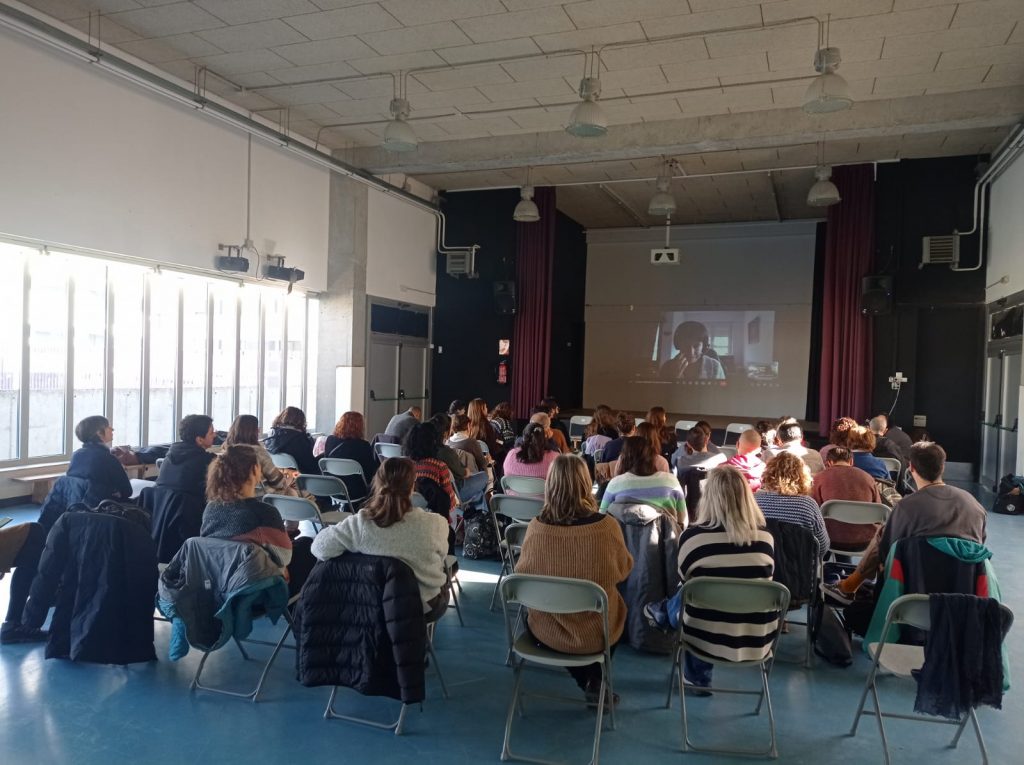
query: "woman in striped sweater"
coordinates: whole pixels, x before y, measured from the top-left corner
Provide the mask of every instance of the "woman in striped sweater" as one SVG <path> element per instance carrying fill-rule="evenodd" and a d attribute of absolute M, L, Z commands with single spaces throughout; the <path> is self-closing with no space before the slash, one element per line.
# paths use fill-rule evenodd
<path fill-rule="evenodd" d="M 698 509 L 698 522 L 682 534 L 678 559 L 682 582 L 702 576 L 771 580 L 773 573 L 773 538 L 765 529 L 765 520 L 742 473 L 726 464 L 709 471 Z M 682 615 L 683 631 L 688 641 L 705 654 L 730 661 L 760 660 L 766 655 L 779 627 L 778 614 L 751 613 L 739 617 L 709 609 L 697 609 L 688 606 Z M 681 592 L 671 598 L 645 606 L 644 613 L 653 626 L 663 629 L 677 629 L 680 621 Z M 702 687 L 710 686 L 713 665 L 687 652 L 684 658 L 684 677 L 688 685 Z"/>
<path fill-rule="evenodd" d="M 601 501 L 600 511 L 605 513 L 611 504 L 619 502 L 632 502 L 645 504 L 667 513 L 674 514 L 679 523 L 686 527 L 687 515 L 684 496 L 677 478 L 672 473 L 659 471 L 655 461 L 661 458 L 648 439 L 641 436 L 632 436 L 625 439 L 619 460 L 622 470 L 608 484 Z"/>
<path fill-rule="evenodd" d="M 812 480 L 810 468 L 800 457 L 788 452 L 781 452 L 768 463 L 762 477 L 761 489 L 754 494 L 755 500 L 766 518 L 772 518 L 784 523 L 790 523 L 806 528 L 812 532 L 818 544 L 819 557 L 823 558 L 829 550 L 830 541 L 819 506 L 811 496 Z"/>
<path fill-rule="evenodd" d="M 245 445 L 228 446 L 213 461 L 208 469 L 206 483 L 207 505 L 203 514 L 200 536 L 219 538 L 252 543 L 263 547 L 280 566 L 282 575 L 288 580 L 290 595 L 298 593 L 315 563 L 310 548 L 312 540 L 308 538 L 292 540 L 286 532 L 282 518 L 275 508 L 256 497 L 256 487 L 263 480 L 257 454 Z"/>

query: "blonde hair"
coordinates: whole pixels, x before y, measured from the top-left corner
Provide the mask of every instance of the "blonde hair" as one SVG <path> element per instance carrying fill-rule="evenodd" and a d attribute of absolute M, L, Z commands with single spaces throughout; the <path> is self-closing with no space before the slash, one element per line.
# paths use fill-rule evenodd
<path fill-rule="evenodd" d="M 583 460 L 573 454 L 558 455 L 551 465 L 545 483 L 544 505 L 539 517 L 542 522 L 557 525 L 570 525 L 574 520 L 597 512 L 598 506 L 592 492 L 592 480 L 588 469 Z"/>
<path fill-rule="evenodd" d="M 810 495 L 812 486 L 812 480 L 809 467 L 800 457 L 788 452 L 782 452 L 769 461 L 762 477 L 762 488 L 785 496 Z"/>
<path fill-rule="evenodd" d="M 710 471 L 704 485 L 698 508 L 697 525 L 710 528 L 721 527 L 725 532 L 730 543 L 747 547 L 757 540 L 757 531 L 765 526 L 765 518 L 755 500 L 745 477 L 736 469 L 728 465 L 722 465 Z"/>

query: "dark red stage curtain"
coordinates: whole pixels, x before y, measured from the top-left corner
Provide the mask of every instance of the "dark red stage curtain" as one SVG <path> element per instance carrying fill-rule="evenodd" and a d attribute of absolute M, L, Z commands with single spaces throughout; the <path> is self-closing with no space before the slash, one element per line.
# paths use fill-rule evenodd
<path fill-rule="evenodd" d="M 833 180 L 840 191 L 841 202 L 828 208 L 826 234 L 820 365 L 820 434 L 826 435 L 834 418 L 848 416 L 863 421 L 870 413 L 872 379 L 873 343 L 871 318 L 860 314 L 861 279 L 872 272 L 874 256 L 874 219 L 875 197 L 873 168 L 870 164 L 835 168 Z"/>
<path fill-rule="evenodd" d="M 534 200 L 538 207 L 541 219 L 535 223 L 516 223 L 517 237 L 516 285 L 517 303 L 512 346 L 511 404 L 515 415 L 524 418 L 546 393 L 548 383 L 551 329 L 552 273 L 553 268 L 556 218 L 555 187 L 542 187 L 535 190 Z"/>

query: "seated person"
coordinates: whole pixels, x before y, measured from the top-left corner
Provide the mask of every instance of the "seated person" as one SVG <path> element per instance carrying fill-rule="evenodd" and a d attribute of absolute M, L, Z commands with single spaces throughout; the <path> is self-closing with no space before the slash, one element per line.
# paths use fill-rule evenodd
<path fill-rule="evenodd" d="M 814 476 L 811 496 L 820 507 L 829 500 L 841 500 L 878 503 L 882 502 L 877 483 L 862 470 L 853 468 L 852 456 L 846 447 L 833 446 L 825 460 L 826 469 Z M 850 524 L 826 518 L 825 523 L 833 548 L 855 551 L 863 549 L 878 529 L 873 525 Z"/>
<path fill-rule="evenodd" d="M 708 331 L 704 324 L 694 321 L 684 321 L 675 329 L 673 343 L 678 354 L 661 366 L 661 378 L 665 380 L 714 380 L 725 379 L 726 375 L 720 362 L 710 350 Z"/>
<path fill-rule="evenodd" d="M 715 454 L 719 453 L 720 451 L 719 447 L 713 443 L 712 436 L 712 427 L 706 420 L 700 420 L 695 423 L 695 427 L 698 427 L 705 431 L 707 438 L 707 448 L 710 453 Z"/>
<path fill-rule="evenodd" d="M 467 474 L 475 471 L 469 470 L 460 453 L 445 442 L 444 438 L 451 430 L 452 419 L 447 414 L 439 412 L 432 416 L 428 421 L 438 432 L 441 440 L 438 446 L 437 453 L 438 458 L 448 466 L 456 487 L 460 487 Z"/>
<path fill-rule="evenodd" d="M 483 452 L 478 441 L 469 436 L 469 418 L 464 414 L 456 414 L 451 419 L 450 430 L 451 434 L 446 443 L 450 448 L 468 453 L 471 457 L 475 468 L 474 472 L 484 471 L 488 468 L 490 460 Z"/>
<path fill-rule="evenodd" d="M 510 402 L 504 401 L 496 405 L 490 414 L 490 420 L 504 444 L 512 444 L 515 440 L 515 422 L 513 417 Z M 454 420 L 455 414 L 449 413 Z"/>
<path fill-rule="evenodd" d="M 557 452 L 565 454 L 571 451 L 566 437 L 562 431 L 553 427 L 550 413 L 547 408 L 542 405 L 531 410 L 530 422 L 537 422 L 543 424 L 547 432 L 549 440 Z"/>
<path fill-rule="evenodd" d="M 549 414 L 542 412 L 534 412 L 531 416 L 528 424 L 533 423 L 541 425 L 544 429 L 547 437 L 546 448 L 557 453 L 568 453 L 568 446 L 564 452 L 556 440 L 557 431 L 554 431 L 551 427 Z M 524 438 L 520 435 L 515 442 L 515 446 L 521 446 Z"/>
<path fill-rule="evenodd" d="M 303 411 L 297 407 L 287 406 L 273 421 L 270 433 L 264 441 L 265 447 L 270 454 L 287 454 L 295 460 L 300 474 L 320 475 L 318 461 L 313 454 L 313 441 L 307 431 L 306 417 Z"/>
<path fill-rule="evenodd" d="M 633 436 L 626 439 L 619 461 L 621 472 L 610 480 L 601 500 L 600 511 L 605 512 L 609 505 L 618 502 L 637 502 L 648 505 L 673 516 L 684 529 L 688 520 L 683 490 L 673 473 L 657 470 L 656 460 L 660 457 L 649 440 L 639 436 Z"/>
<path fill-rule="evenodd" d="M 678 557 L 682 583 L 701 576 L 718 576 L 771 581 L 774 570 L 774 539 L 765 528 L 765 520 L 742 473 L 726 464 L 710 471 L 703 491 L 697 523 L 682 533 Z M 683 632 L 705 653 L 731 661 L 762 660 L 769 649 L 778 628 L 778 619 L 767 621 L 758 614 L 738 623 L 736 615 L 707 611 L 696 613 L 688 609 L 682 614 Z M 668 600 L 647 604 L 643 612 L 651 625 L 666 630 L 678 630 L 682 600 L 680 592 Z M 687 686 L 706 687 L 711 684 L 713 665 L 687 652 L 684 657 L 684 680 Z M 716 634 L 705 629 L 706 623 L 718 621 L 729 629 Z"/>
<path fill-rule="evenodd" d="M 668 461 L 672 456 L 678 447 L 678 437 L 674 427 L 669 426 L 665 407 L 656 406 L 649 409 L 646 415 L 645 421 L 655 427 L 658 436 L 660 447 L 660 454 Z"/>
<path fill-rule="evenodd" d="M 699 467 L 708 470 L 726 461 L 726 456 L 720 452 L 715 453 L 710 451 L 707 432 L 701 428 L 694 426 L 687 434 L 686 439 L 680 446 L 673 455 L 672 462 L 675 466 L 677 478 L 683 484 L 686 475 L 691 469 Z"/>
<path fill-rule="evenodd" d="M 47 641 L 49 635 L 48 631 L 21 624 L 23 613 L 45 544 L 47 536 L 43 526 L 38 523 L 25 523 L 0 528 L 0 580 L 14 568 L 10 586 L 8 609 L 3 623 L 0 627 L 0 644 L 12 644 Z"/>
<path fill-rule="evenodd" d="M 447 594 L 443 591 L 446 581 L 444 562 L 448 549 L 448 524 L 438 515 L 413 506 L 411 501 L 416 479 L 416 469 L 410 460 L 402 458 L 389 458 L 382 463 L 373 480 L 370 499 L 358 512 L 338 524 L 326 527 L 312 540 L 312 553 L 318 560 L 329 560 L 349 552 L 391 557 L 402 561 L 411 568 L 419 584 L 424 612 L 438 617 L 447 606 Z"/>
<path fill-rule="evenodd" d="M 901 539 L 912 537 L 956 537 L 983 544 L 986 540 L 986 510 L 967 491 L 944 484 L 943 477 L 946 455 L 941 446 L 932 442 L 919 442 L 912 447 L 909 471 L 917 490 L 900 500 L 893 509 L 887 521 L 877 533 L 852 574 L 837 584 L 822 585 L 826 594 L 839 603 L 847 605 L 853 601 L 855 592 L 864 581 L 874 579 L 882 568 L 892 546 Z"/>
<path fill-rule="evenodd" d="M 761 439 L 760 435 L 755 429 L 748 429 L 740 434 L 736 447 L 736 454 L 727 460 L 727 464 L 737 469 L 746 479 L 752 491 L 757 491 L 761 485 L 761 477 L 765 468 L 765 463 L 760 459 Z"/>
<path fill-rule="evenodd" d="M 236 446 L 244 446 L 255 452 L 262 476 L 262 493 L 270 493 L 297 496 L 298 492 L 294 487 L 294 476 L 276 467 L 269 453 L 259 440 L 260 430 L 258 418 L 252 415 L 239 415 L 232 423 L 223 447 Z"/>
<path fill-rule="evenodd" d="M 212 419 L 205 415 L 194 414 L 185 416 L 179 424 L 178 435 L 181 440 L 171 445 L 163 462 L 156 482 L 157 486 L 202 499 L 206 498 L 206 487 L 207 469 L 215 457 L 209 450 L 212 446 L 216 437 Z"/>
<path fill-rule="evenodd" d="M 761 459 L 766 462 L 773 456 L 772 450 L 775 445 L 777 432 L 777 426 L 775 422 L 767 420 L 760 420 L 755 424 L 755 428 L 761 436 Z"/>
<path fill-rule="evenodd" d="M 256 454 L 252 449 L 240 445 L 226 447 L 210 464 L 207 480 L 208 503 L 203 513 L 200 536 L 252 543 L 264 548 L 281 568 L 282 575 L 288 581 L 290 595 L 299 593 L 315 562 L 309 551 L 311 541 L 308 537 L 292 540 L 286 532 L 283 521 L 277 509 L 256 497 L 256 486 L 263 480 Z"/>
<path fill-rule="evenodd" d="M 469 437 L 485 443 L 492 458 L 496 461 L 502 461 L 509 447 L 502 440 L 496 429 L 488 419 L 489 410 L 485 400 L 476 397 L 469 402 L 466 413 L 469 420 L 468 433 Z"/>
<path fill-rule="evenodd" d="M 823 460 L 827 457 L 829 451 L 836 446 L 848 447 L 847 441 L 850 429 L 857 427 L 857 422 L 851 418 L 847 417 L 840 417 L 833 421 L 830 431 L 829 439 L 829 443 L 820 449 L 819 453 Z"/>
<path fill-rule="evenodd" d="M 876 445 L 873 451 L 874 456 L 879 457 L 887 457 L 897 459 L 901 465 L 901 471 L 906 467 L 906 459 L 900 446 L 884 434 L 887 432 L 886 419 L 882 416 L 876 416 L 871 419 L 868 426 L 869 430 L 875 435 Z"/>
<path fill-rule="evenodd" d="M 890 424 L 887 413 L 879 413 L 874 419 L 878 419 L 880 428 L 878 432 L 896 446 L 900 454 L 901 462 L 905 463 L 909 460 L 909 456 L 913 441 L 911 437 L 898 426 Z"/>
<path fill-rule="evenodd" d="M 804 461 L 808 466 L 813 476 L 825 469 L 822 458 L 818 452 L 806 448 L 803 444 L 803 433 L 798 423 L 786 423 L 777 429 L 774 447 L 771 449 L 773 456 L 785 452 L 795 455 Z"/>
<path fill-rule="evenodd" d="M 569 440 L 568 428 L 565 423 L 559 419 L 560 410 L 560 406 L 556 398 L 551 397 L 547 397 L 541 400 L 540 404 L 550 416 L 552 430 L 560 433 L 562 437 L 558 442 L 568 444 Z M 566 446 L 566 451 L 568 451 L 568 446 Z"/>
<path fill-rule="evenodd" d="M 572 455 L 559 455 L 553 463 L 548 477 L 544 507 L 538 517 L 530 521 L 516 567 L 516 573 L 583 579 L 597 583 L 605 590 L 608 600 L 609 641 L 613 648 L 623 634 L 626 617 L 626 606 L 617 586 L 627 579 L 633 565 L 633 560 L 626 547 L 619 523 L 613 518 L 598 513 L 588 469 L 581 459 Z M 600 653 L 604 648 L 602 619 L 597 613 L 551 614 L 530 610 L 527 616 L 527 629 L 539 645 L 568 654 Z M 600 703 L 601 664 L 567 668 L 591 704 Z M 616 703 L 617 698 L 604 700 Z"/>
<path fill-rule="evenodd" d="M 546 479 L 551 465 L 555 460 L 559 453 L 548 449 L 548 442 L 546 430 L 542 424 L 530 422 L 524 430 L 522 444 L 513 448 L 507 455 L 503 463 L 504 475 L 509 476 L 522 476 Z"/>
<path fill-rule="evenodd" d="M 875 479 L 892 482 L 888 467 L 877 457 L 872 454 L 876 445 L 875 436 L 868 428 L 857 426 L 850 429 L 847 435 L 847 446 L 853 456 L 853 465 L 867 473 Z"/>
<path fill-rule="evenodd" d="M 446 464 L 439 458 L 438 453 L 441 442 L 441 435 L 431 422 L 415 424 L 408 432 L 402 445 L 403 455 L 413 461 L 415 469 L 415 478 L 431 481 L 439 487 L 444 496 L 444 501 L 439 504 L 432 504 L 430 510 L 444 516 L 446 520 L 450 520 L 452 509 L 458 506 L 459 501 L 454 487 L 452 473 Z M 428 502 L 433 498 L 427 496 Z"/>
<path fill-rule="evenodd" d="M 642 438 L 648 442 L 655 455 L 654 460 L 655 467 L 657 471 L 665 473 L 671 473 L 672 472 L 667 459 L 662 454 L 662 445 L 659 431 L 655 425 L 645 421 L 636 426 L 635 433 L 636 437 Z M 621 453 L 612 470 L 612 477 L 616 476 L 623 472 Z"/>
<path fill-rule="evenodd" d="M 615 462 L 620 455 L 624 441 L 630 436 L 635 435 L 636 431 L 636 425 L 635 418 L 630 412 L 622 411 L 616 415 L 616 428 L 619 435 L 605 444 L 602 453 L 602 463 Z"/>
<path fill-rule="evenodd" d="M 75 434 L 83 446 L 73 453 L 66 473 L 67 475 L 88 480 L 90 487 L 90 494 L 95 500 L 112 499 L 126 501 L 130 499 L 133 493 L 131 483 L 121 463 L 110 453 L 114 430 L 106 417 L 96 415 L 84 418 L 76 425 Z"/>
<path fill-rule="evenodd" d="M 753 495 L 765 518 L 773 518 L 781 522 L 794 524 L 809 529 L 817 540 L 819 557 L 824 558 L 830 548 L 830 540 L 818 504 L 810 496 L 812 481 L 809 467 L 801 458 L 789 452 L 781 452 L 767 465 L 763 474 L 761 488 Z"/>
<path fill-rule="evenodd" d="M 467 408 L 467 404 L 465 400 L 455 399 L 449 405 L 447 413 L 450 417 L 454 417 L 460 414 L 466 414 Z"/>
<path fill-rule="evenodd" d="M 331 435 L 327 436 L 323 456 L 327 458 L 336 458 L 353 460 L 360 465 L 363 475 L 363 481 L 357 476 L 346 476 L 342 478 L 351 497 L 362 497 L 368 494 L 369 485 L 377 469 L 378 463 L 372 447 L 365 438 L 365 418 L 360 412 L 349 411 L 342 414 L 335 426 Z"/>
<path fill-rule="evenodd" d="M 422 409 L 417 406 L 412 406 L 404 412 L 397 414 L 390 419 L 385 430 L 385 435 L 395 438 L 397 442 L 401 442 L 412 428 L 416 424 L 422 420 Z M 460 402 L 452 402 L 453 405 Z"/>

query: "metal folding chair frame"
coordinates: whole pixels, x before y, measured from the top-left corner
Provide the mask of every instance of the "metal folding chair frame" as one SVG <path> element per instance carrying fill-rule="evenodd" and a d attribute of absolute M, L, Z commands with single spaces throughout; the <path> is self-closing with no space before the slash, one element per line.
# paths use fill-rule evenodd
<path fill-rule="evenodd" d="M 543 498 L 545 483 L 544 479 L 536 478 L 525 476 L 517 476 L 503 475 L 501 479 L 501 485 L 503 492 L 508 493 L 514 496 L 522 496 L 534 498 Z"/>
<path fill-rule="evenodd" d="M 925 631 L 930 631 L 930 613 L 929 594 L 910 594 L 899 597 L 890 605 L 881 639 L 871 650 L 873 659 L 849 734 L 852 738 L 856 734 L 860 719 L 864 715 L 870 715 L 876 718 L 883 746 L 884 760 L 886 765 L 890 764 L 889 746 L 882 718 L 885 717 L 957 726 L 957 731 L 948 748 L 956 748 L 968 722 L 971 722 L 980 747 L 983 763 L 988 764 L 988 752 L 976 713 L 973 708 L 958 721 L 914 714 L 904 714 L 882 711 L 876 682 L 880 667 L 887 672 L 891 672 L 881 664 L 885 645 L 897 645 L 886 641 L 892 626 L 904 624 Z M 874 709 L 865 708 L 868 692 L 872 694 Z M 1002 609 L 1009 613 L 1011 626 L 1013 617 L 1008 607 L 1001 604 Z M 924 659 L 924 647 L 921 651 L 922 664 Z"/>
<path fill-rule="evenodd" d="M 719 446 L 724 446 L 728 444 L 728 440 L 730 433 L 735 433 L 737 436 L 737 442 L 739 436 L 746 430 L 755 428 L 752 424 L 744 423 L 737 423 L 733 422 L 727 424 L 724 432 L 722 444 Z"/>
<path fill-rule="evenodd" d="M 378 442 L 373 445 L 374 452 L 380 462 L 382 462 L 386 459 L 390 458 L 401 457 L 401 445 L 397 444 L 382 442 Z M 387 455 L 383 452 L 389 452 Z"/>
<path fill-rule="evenodd" d="M 543 502 L 535 497 L 514 496 L 506 495 L 494 495 L 491 499 L 489 510 L 495 529 L 496 537 L 499 541 L 499 553 L 502 563 L 492 596 L 489 610 L 493 611 L 496 604 L 502 579 L 509 574 L 514 572 L 514 562 L 513 552 L 507 544 L 502 545 L 502 541 L 506 541 L 506 534 L 502 533 L 497 514 L 505 515 L 520 524 L 527 523 L 539 514 L 543 506 Z M 531 512 L 516 510 L 517 505 L 524 508 L 530 508 Z M 500 509 L 503 505 L 507 507 L 504 512 Z"/>
<path fill-rule="evenodd" d="M 513 662 L 514 677 L 513 690 L 507 712 L 501 756 L 502 761 L 514 760 L 542 765 L 558 765 L 550 761 L 526 757 L 512 752 L 510 745 L 513 719 L 518 710 L 520 718 L 524 714 L 522 699 L 527 696 L 580 705 L 579 699 L 545 694 L 527 694 L 522 691 L 523 670 L 529 668 L 531 663 L 537 668 L 579 666 L 596 662 L 602 665 L 602 679 L 599 691 L 592 754 L 589 765 L 597 765 L 599 758 L 600 737 L 603 729 L 605 698 L 614 698 L 607 594 L 598 584 L 585 580 L 545 576 L 511 574 L 502 582 L 501 593 L 509 651 L 517 661 Z M 511 622 L 510 604 L 552 613 L 571 613 L 592 612 L 600 614 L 603 622 L 604 647 L 600 654 L 581 656 L 566 653 L 564 664 L 553 655 L 557 652 L 549 651 L 547 656 L 531 655 L 516 649 L 517 641 Z M 563 587 L 566 594 L 572 593 L 578 604 L 572 607 L 553 607 L 549 597 L 539 599 L 540 603 L 529 597 L 519 601 L 521 594 L 514 591 L 521 587 L 539 587 L 544 588 Z M 611 731 L 616 729 L 615 706 L 613 702 L 609 705 Z M 588 598 L 593 598 L 593 605 L 581 603 Z"/>
<path fill-rule="evenodd" d="M 683 609 L 680 613 L 680 624 L 673 656 L 672 670 L 669 675 L 666 708 L 670 708 L 673 690 L 677 681 L 680 690 L 682 731 L 682 751 L 712 754 L 728 754 L 744 756 L 767 756 L 773 759 L 778 757 L 774 715 L 770 697 L 769 680 L 790 599 L 789 590 L 783 585 L 774 581 L 737 579 L 718 577 L 698 577 L 683 584 L 683 608 L 697 598 L 692 593 L 703 588 L 719 588 L 754 587 L 774 591 L 776 599 L 771 610 L 777 610 L 779 625 L 763 660 L 735 662 L 721 659 L 704 653 L 689 643 L 683 630 Z M 734 667 L 758 667 L 761 680 L 761 690 L 726 688 L 708 686 L 706 690 L 712 692 L 758 696 L 758 704 L 753 714 L 759 715 L 763 704 L 767 709 L 770 735 L 770 746 L 765 750 L 705 748 L 694 745 L 689 735 L 683 665 L 683 651 L 689 651 L 706 662 Z M 721 611 L 725 611 L 717 599 L 709 597 L 704 604 Z"/>

